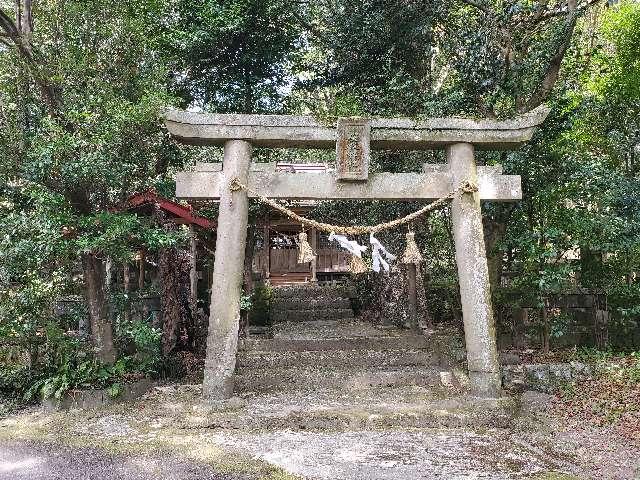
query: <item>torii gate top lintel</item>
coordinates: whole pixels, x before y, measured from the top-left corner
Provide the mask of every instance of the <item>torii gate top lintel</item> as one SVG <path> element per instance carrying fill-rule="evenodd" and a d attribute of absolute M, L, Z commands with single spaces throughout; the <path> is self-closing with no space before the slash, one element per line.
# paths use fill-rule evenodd
<path fill-rule="evenodd" d="M 165 114 L 165 122 L 172 136 L 182 143 L 194 145 L 223 145 L 227 140 L 238 139 L 247 140 L 255 147 L 306 148 L 334 148 L 338 136 L 336 128 L 310 116 L 235 114 L 213 114 L 197 113 L 180 110 L 168 110 Z M 543 122 L 549 111 L 547 107 L 541 106 L 534 110 L 509 120 L 477 119 L 452 117 L 423 119 L 401 118 L 371 118 L 370 123 L 371 133 L 370 144 L 372 149 L 402 149 L 411 150 L 440 149 L 452 144 L 463 142 L 473 144 L 476 149 L 498 150 L 513 149 L 530 139 L 536 127 Z"/>

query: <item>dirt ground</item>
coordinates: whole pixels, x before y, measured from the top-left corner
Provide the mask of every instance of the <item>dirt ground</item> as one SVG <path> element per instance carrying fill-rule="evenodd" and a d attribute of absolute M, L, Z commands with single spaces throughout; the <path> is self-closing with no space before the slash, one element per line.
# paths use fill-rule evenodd
<path fill-rule="evenodd" d="M 164 453 L 114 454 L 99 448 L 91 448 L 25 440 L 5 441 L 0 442 L 0 480 L 66 480 L 70 479 L 101 480 L 147 480 L 152 478 L 156 480 L 244 480 L 255 477 L 238 474 L 221 473 L 207 464 Z"/>
<path fill-rule="evenodd" d="M 640 459 L 638 448 L 605 428 L 581 429 L 563 424 L 554 415 L 550 396 L 526 392 L 522 399 L 522 410 L 508 425 L 499 427 L 466 425 L 410 428 L 416 422 L 393 421 L 340 423 L 340 428 L 329 427 L 335 423 L 300 423 L 300 418 L 313 407 L 316 418 L 322 410 L 308 396 L 289 400 L 285 411 L 280 412 L 280 421 L 262 429 L 259 419 L 276 413 L 265 410 L 278 409 L 278 402 L 243 399 L 214 407 L 201 404 L 199 386 L 171 385 L 155 388 L 138 401 L 91 410 L 47 413 L 38 408 L 27 409 L 0 420 L 0 479 L 65 478 L 149 478 L 310 479 L 514 479 L 562 480 L 579 479 L 640 480 Z M 357 415 L 381 416 L 380 412 L 367 414 L 366 408 Z M 335 420 L 335 403 L 328 419 Z M 377 425 L 370 429 L 361 425 Z"/>

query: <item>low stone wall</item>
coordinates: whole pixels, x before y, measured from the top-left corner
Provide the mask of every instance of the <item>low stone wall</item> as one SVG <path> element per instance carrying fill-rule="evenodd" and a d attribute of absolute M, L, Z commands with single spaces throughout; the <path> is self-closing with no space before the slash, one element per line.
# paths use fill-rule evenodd
<path fill-rule="evenodd" d="M 579 362 L 569 362 L 571 363 L 503 365 L 502 369 L 503 388 L 513 390 L 531 390 L 546 393 L 555 393 L 561 385 L 569 382 L 583 380 L 592 377 L 595 373 L 595 365 L 592 365 Z"/>
<path fill-rule="evenodd" d="M 76 390 L 68 391 L 60 399 L 50 398 L 42 400 L 42 406 L 45 411 L 51 411 L 75 409 L 86 409 L 95 408 L 111 404 L 133 400 L 138 398 L 145 394 L 151 387 L 153 382 L 149 379 L 145 378 L 133 383 L 124 384 L 121 391 L 118 396 L 114 397 L 110 395 L 107 389 Z"/>

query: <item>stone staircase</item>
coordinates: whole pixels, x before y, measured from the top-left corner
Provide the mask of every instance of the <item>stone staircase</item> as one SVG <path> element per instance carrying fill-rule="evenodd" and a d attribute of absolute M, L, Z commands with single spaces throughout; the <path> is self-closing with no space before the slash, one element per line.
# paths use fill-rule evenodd
<path fill-rule="evenodd" d="M 353 294 L 348 287 L 342 285 L 326 284 L 313 284 L 312 283 L 275 287 L 271 305 L 271 318 L 272 324 L 276 325 L 286 322 L 295 322 L 325 320 L 353 320 L 354 317 L 350 298 Z"/>
<path fill-rule="evenodd" d="M 373 326 L 354 317 L 349 299 L 351 292 L 344 286 L 297 286 L 276 289 L 273 304 L 273 323 L 269 334 L 250 336 L 241 342 L 237 359 L 235 393 L 245 405 L 232 420 L 217 414 L 208 419 L 208 426 L 222 426 L 252 430 L 273 429 L 332 430 L 382 428 L 413 428 L 473 425 L 504 426 L 512 419 L 512 408 L 501 400 L 472 398 L 466 395 L 464 386 L 454 379 L 454 384 L 443 385 L 443 374 L 451 378 L 450 365 L 442 368 L 443 360 L 435 347 L 436 342 L 420 333 L 393 327 Z"/>
<path fill-rule="evenodd" d="M 272 303 L 272 338 L 250 337 L 244 341 L 238 355 L 236 378 L 236 388 L 239 393 L 326 389 L 333 390 L 358 390 L 376 387 L 409 386 L 436 386 L 439 382 L 438 359 L 429 348 L 426 338 L 422 334 L 401 329 L 377 327 L 355 319 L 351 305 L 349 288 L 338 285 L 319 286 L 307 285 L 276 289 Z"/>

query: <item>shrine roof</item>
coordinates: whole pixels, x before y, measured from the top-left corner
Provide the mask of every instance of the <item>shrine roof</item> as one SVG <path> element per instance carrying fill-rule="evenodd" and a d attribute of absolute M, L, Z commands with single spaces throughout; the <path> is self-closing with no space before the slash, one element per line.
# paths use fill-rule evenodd
<path fill-rule="evenodd" d="M 191 205 L 183 205 L 168 199 L 159 195 L 153 191 L 148 191 L 141 193 L 137 193 L 128 198 L 125 202 L 114 210 L 119 211 L 139 210 L 147 206 L 156 205 L 174 218 L 179 219 L 185 224 L 193 224 L 205 229 L 216 230 L 216 222 L 195 214 Z"/>

